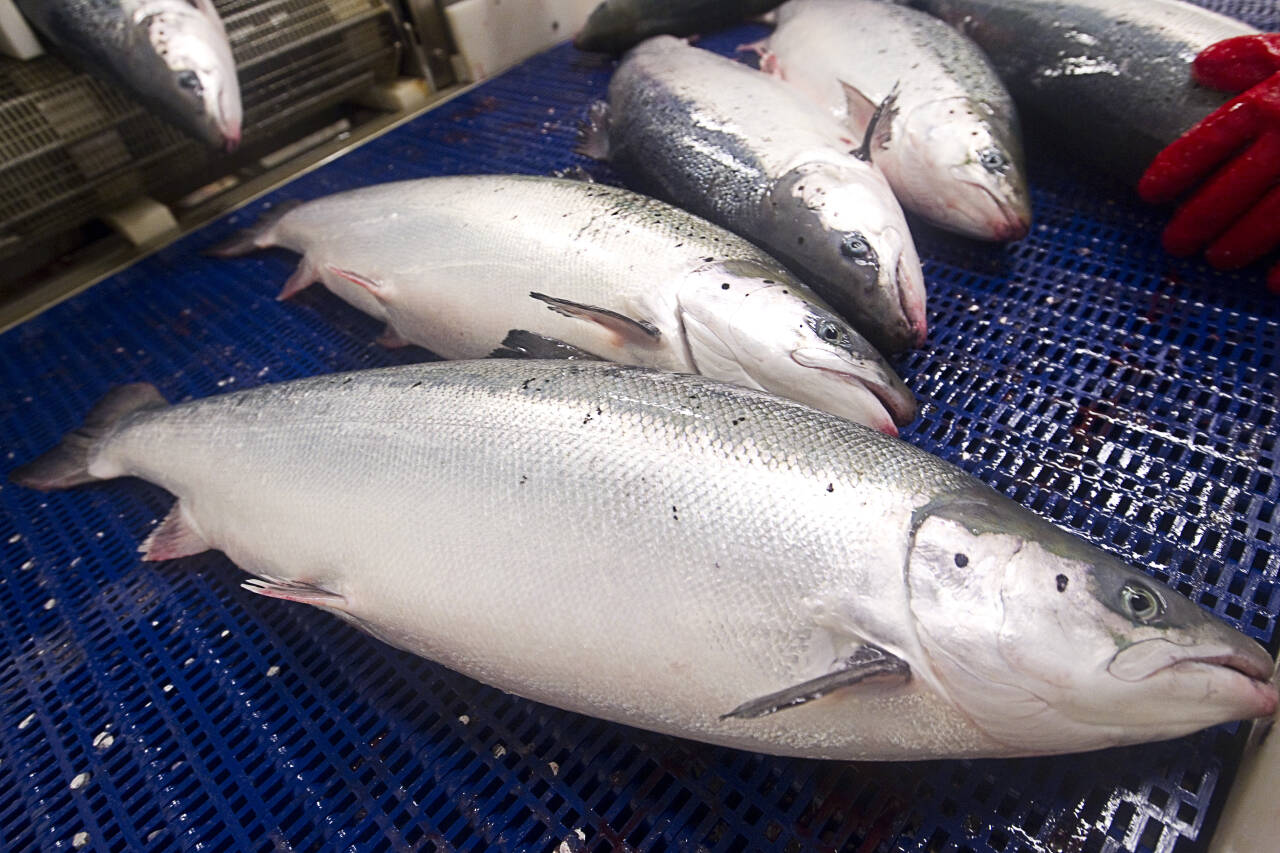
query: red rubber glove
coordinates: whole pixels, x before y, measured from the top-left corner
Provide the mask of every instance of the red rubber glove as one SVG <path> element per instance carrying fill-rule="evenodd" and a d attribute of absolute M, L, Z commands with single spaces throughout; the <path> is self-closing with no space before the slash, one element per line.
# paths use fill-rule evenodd
<path fill-rule="evenodd" d="M 1248 90 L 1214 112 L 1158 154 L 1146 171 L 1138 186 L 1140 197 L 1151 203 L 1169 202 L 1210 174 L 1218 165 L 1229 159 L 1177 212 L 1163 233 L 1164 248 L 1175 256 L 1188 256 L 1206 247 L 1207 262 L 1219 269 L 1237 269 L 1256 261 L 1280 245 L 1280 32 L 1238 37 L 1219 42 L 1203 50 L 1193 64 L 1194 77 L 1205 86 L 1232 91 Z M 1269 274 L 1268 287 L 1280 294 L 1280 263 Z"/>

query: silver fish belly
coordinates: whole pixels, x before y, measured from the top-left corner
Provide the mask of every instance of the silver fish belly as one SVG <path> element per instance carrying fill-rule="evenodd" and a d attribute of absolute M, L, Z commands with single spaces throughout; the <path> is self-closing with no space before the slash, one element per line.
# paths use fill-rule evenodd
<path fill-rule="evenodd" d="M 36 29 L 72 62 L 121 86 L 166 120 L 213 147 L 232 151 L 240 142 L 243 115 L 235 63 L 225 29 L 211 0 L 16 0 L 19 7 Z"/>
<path fill-rule="evenodd" d="M 1191 63 L 1198 51 L 1222 39 L 1258 32 L 1241 22 L 1178 0 L 916 0 L 912 3 L 954 25 L 980 45 L 1021 106 L 1061 130 L 1088 159 L 1129 182 L 1135 182 L 1155 154 L 1225 101 L 1228 96 L 1196 85 L 1191 77 Z"/>
<path fill-rule="evenodd" d="M 859 145 L 839 123 L 816 106 L 796 96 L 785 84 L 738 63 L 665 36 L 648 40 L 628 53 L 611 79 L 606 132 L 608 157 L 641 189 L 671 201 L 759 244 L 798 274 L 878 347 L 892 352 L 923 344 L 926 333 L 924 275 L 901 208 L 880 171 L 849 153 Z"/>
<path fill-rule="evenodd" d="M 316 279 L 352 305 L 388 323 L 385 341 L 418 344 L 445 358 L 481 358 L 491 355 L 547 357 L 577 355 L 703 375 L 788 396 L 893 434 L 916 415 L 914 397 L 879 353 L 778 262 L 742 238 L 664 202 L 611 186 L 541 177 L 496 175 L 444 177 L 377 185 L 318 199 L 289 210 L 211 251 L 230 256 L 266 246 L 282 246 L 303 254 L 302 262 L 282 294 L 288 296 Z"/>
<path fill-rule="evenodd" d="M 656 731 L 768 753 L 842 759 L 889 759 L 1058 752 L 1175 736 L 1206 725 L 1275 711 L 1270 659 L 1262 648 L 1172 591 L 1039 519 L 951 466 L 908 445 L 802 405 L 702 378 L 607 364 L 492 360 L 418 365 L 309 379 L 166 407 L 151 386 L 128 386 L 107 397 L 60 447 L 11 474 L 18 483 L 46 490 L 133 474 L 172 491 L 179 502 L 144 545 L 148 559 L 169 559 L 216 547 L 258 579 L 245 585 L 256 593 L 322 606 L 402 648 L 524 697 Z"/>
<path fill-rule="evenodd" d="M 852 133 L 862 139 L 877 107 L 892 96 L 889 109 L 882 111 L 869 150 L 872 162 L 884 172 L 902 205 L 944 228 L 978 239 L 1001 240 L 1019 239 L 1027 233 L 1031 216 L 1019 128 L 1013 101 L 978 47 L 955 29 L 922 12 L 878 0 L 791 0 L 777 10 L 777 27 L 764 44 L 762 68 L 782 78 L 847 125 Z"/>

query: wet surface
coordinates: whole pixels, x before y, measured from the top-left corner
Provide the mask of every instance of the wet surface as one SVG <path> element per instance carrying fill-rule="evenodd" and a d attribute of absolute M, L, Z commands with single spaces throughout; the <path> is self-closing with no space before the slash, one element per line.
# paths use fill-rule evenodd
<path fill-rule="evenodd" d="M 243 575 L 216 553 L 163 564 L 141 563 L 135 549 L 172 503 L 158 488 L 120 481 L 48 496 L 0 482 L 0 835 L 13 849 L 166 849 L 777 850 L 1164 851 L 1194 849 L 1233 770 L 1241 730 L 1228 726 L 1176 741 L 1073 757 L 877 765 L 787 760 L 720 749 L 617 726 L 517 699 L 385 646 L 318 611 L 261 599 L 238 588 Z M 1029 147 L 1036 222 L 1028 239 L 1007 247 L 982 246 L 919 229 L 929 289 L 930 346 L 899 363 L 923 407 L 904 438 L 959 465 L 1039 513 L 1154 575 L 1276 650 L 1279 603 L 1277 414 L 1280 409 L 1280 304 L 1263 292 L 1260 269 L 1226 275 L 1160 253 L 1161 212 L 1142 206 L 1128 188 Z M 47 448 L 111 386 L 145 379 L 176 400 L 314 374 L 424 359 L 423 350 L 377 347 L 378 324 L 317 286 L 282 304 L 273 298 L 297 261 L 285 251 L 219 261 L 197 254 L 278 203 L 377 182 L 438 174 L 578 169 L 612 182 L 610 169 L 573 154 L 577 123 L 607 83 L 610 64 L 561 47 L 290 185 L 0 338 L 0 474 Z M 748 26 L 702 41 L 722 53 L 761 34 Z M 1261 23 L 1280 28 L 1273 6 L 1241 3 Z"/>

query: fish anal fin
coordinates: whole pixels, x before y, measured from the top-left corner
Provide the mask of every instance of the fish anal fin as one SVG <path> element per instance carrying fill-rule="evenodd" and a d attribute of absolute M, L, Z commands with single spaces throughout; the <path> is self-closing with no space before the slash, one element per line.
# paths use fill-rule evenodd
<path fill-rule="evenodd" d="M 253 578 L 241 584 L 243 588 L 260 595 L 267 597 L 341 610 L 345 609 L 346 601 L 344 597 L 314 584 L 302 581 L 273 580 L 262 578 Z"/>
<path fill-rule="evenodd" d="M 388 324 L 380 336 L 376 339 L 376 343 L 387 348 L 401 348 L 407 346 L 414 345 L 414 342 L 405 337 Z"/>
<path fill-rule="evenodd" d="M 151 533 L 140 548 L 144 561 L 156 562 L 190 556 L 209 550 L 210 546 L 193 527 L 183 508 L 182 502 L 178 501 L 163 520 Z"/>
<path fill-rule="evenodd" d="M 370 277 L 332 265 L 327 265 L 327 269 L 334 274 L 363 288 L 381 301 L 385 300 L 388 294 L 386 285 Z"/>
<path fill-rule="evenodd" d="M 720 718 L 754 719 L 818 699 L 835 691 L 866 683 L 885 684 L 901 684 L 910 679 L 910 667 L 905 661 L 877 646 L 868 644 L 860 647 L 831 672 L 818 677 L 744 703 Z"/>
<path fill-rule="evenodd" d="M 490 354 L 489 358 L 522 358 L 545 359 L 587 360 L 601 360 L 598 356 L 563 341 L 524 330 L 514 329 L 508 332 L 501 345 Z"/>
<path fill-rule="evenodd" d="M 618 339 L 618 345 L 630 344 L 645 346 L 654 346 L 661 338 L 661 332 L 656 326 L 646 320 L 638 320 L 612 310 L 561 299 L 537 292 L 530 292 L 530 297 L 546 303 L 549 309 L 565 317 L 580 319 L 594 323 L 613 333 Z"/>
<path fill-rule="evenodd" d="M 304 258 L 287 280 L 276 298 L 280 301 L 287 300 L 317 281 L 318 276 L 314 267 Z"/>

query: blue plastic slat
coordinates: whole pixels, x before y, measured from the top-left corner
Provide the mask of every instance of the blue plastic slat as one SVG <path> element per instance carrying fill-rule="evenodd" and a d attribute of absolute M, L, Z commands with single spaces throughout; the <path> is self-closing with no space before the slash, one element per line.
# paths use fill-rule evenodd
<path fill-rule="evenodd" d="M 1042 760 L 846 764 L 777 759 L 667 738 L 528 703 L 387 647 L 317 611 L 258 598 L 238 588 L 240 573 L 217 553 L 159 565 L 139 563 L 135 549 L 172 500 L 144 483 L 124 481 L 48 496 L 0 484 L 0 837 L 10 849 L 154 849 L 761 850 L 1169 851 L 1199 837 L 1233 771 L 1240 727 L 1223 727 L 1174 742 Z M 1159 252 L 1160 213 L 1080 164 L 1039 156 L 1031 139 L 1035 230 L 1013 247 L 983 247 L 920 229 L 930 293 L 931 345 L 901 364 L 925 406 L 905 438 L 952 461 L 1049 518 L 1137 564 L 1275 649 L 1277 641 L 1277 397 L 1280 392 L 1280 312 L 1253 270 L 1227 276 Z M 50 446 L 109 387 L 148 379 L 176 400 L 330 371 L 413 361 L 424 353 L 376 346 L 377 325 L 317 286 L 282 305 L 273 298 L 295 261 L 284 251 L 220 262 L 197 253 L 276 204 L 387 180 L 472 172 L 548 173 L 576 165 L 607 181 L 613 173 L 570 152 L 588 101 L 602 96 L 612 64 L 562 47 L 534 59 L 311 174 L 0 337 L 0 471 Z M 1216 4 L 1268 29 L 1280 29 L 1280 13 L 1270 0 Z M 747 26 L 704 42 L 724 54 L 761 31 Z"/>

